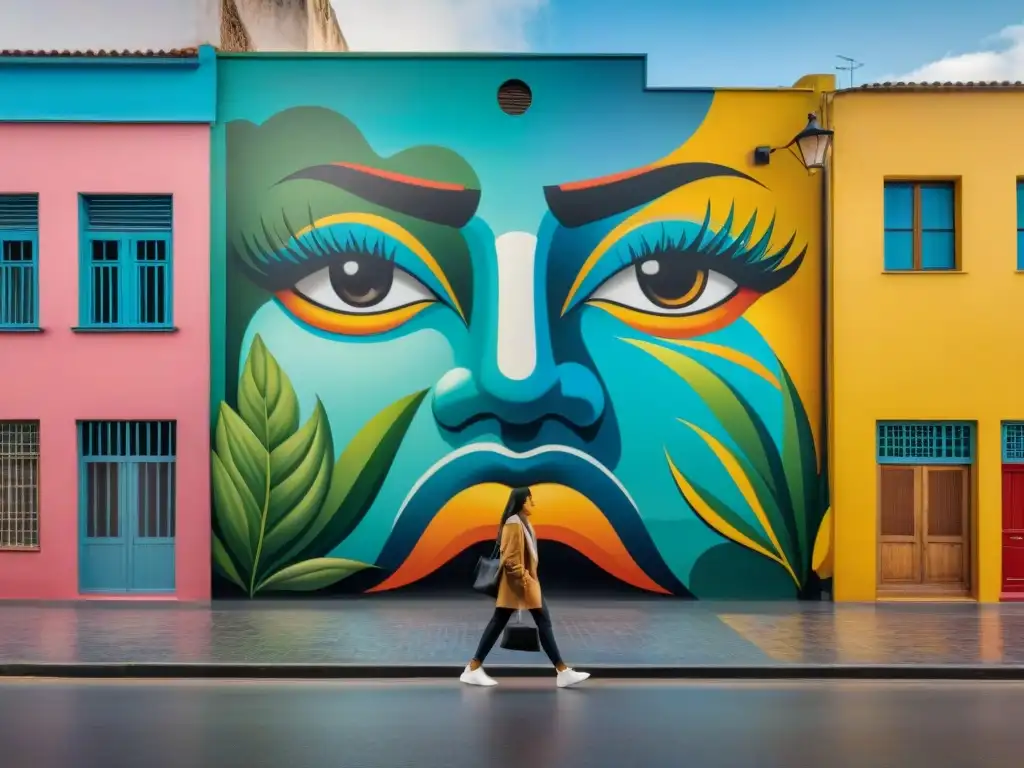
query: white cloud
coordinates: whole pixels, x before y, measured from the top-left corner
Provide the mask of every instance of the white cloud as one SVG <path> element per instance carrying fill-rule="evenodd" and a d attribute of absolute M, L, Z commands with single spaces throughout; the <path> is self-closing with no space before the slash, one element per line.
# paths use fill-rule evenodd
<path fill-rule="evenodd" d="M 1024 24 L 1006 27 L 990 40 L 993 44 L 989 49 L 955 55 L 950 55 L 902 75 L 885 77 L 880 81 L 924 82 L 1007 81 L 1024 81 Z"/>
<path fill-rule="evenodd" d="M 332 0 L 342 30 L 352 51 L 471 52 L 516 52 L 529 50 L 527 30 L 530 23 L 546 5 L 549 0 Z"/>

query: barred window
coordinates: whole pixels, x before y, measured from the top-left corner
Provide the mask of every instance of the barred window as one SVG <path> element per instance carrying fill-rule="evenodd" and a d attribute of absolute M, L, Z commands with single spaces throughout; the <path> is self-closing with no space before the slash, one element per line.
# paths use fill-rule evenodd
<path fill-rule="evenodd" d="M 39 514 L 38 491 L 39 457 L 39 423 L 26 421 L 0 422 L 0 549 L 35 549 L 39 547 Z"/>

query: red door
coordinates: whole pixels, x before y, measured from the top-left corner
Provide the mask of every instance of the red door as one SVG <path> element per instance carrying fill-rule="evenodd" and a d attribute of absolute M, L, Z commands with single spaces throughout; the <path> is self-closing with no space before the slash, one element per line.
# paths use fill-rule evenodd
<path fill-rule="evenodd" d="M 1003 575 L 1002 592 L 1008 597 L 1024 600 L 1024 465 L 1008 465 L 1003 465 L 1003 547 L 1002 551 Z"/>

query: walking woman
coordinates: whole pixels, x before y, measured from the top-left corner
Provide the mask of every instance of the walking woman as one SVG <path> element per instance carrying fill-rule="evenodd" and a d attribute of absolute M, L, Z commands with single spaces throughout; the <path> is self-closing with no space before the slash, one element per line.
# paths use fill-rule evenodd
<path fill-rule="evenodd" d="M 501 572 L 495 611 L 484 632 L 475 655 L 460 677 L 462 683 L 480 686 L 494 686 L 498 683 L 486 674 L 482 664 L 516 610 L 529 610 L 538 629 L 541 646 L 556 669 L 556 685 L 560 688 L 572 686 L 584 681 L 591 675 L 568 668 L 563 661 L 554 638 L 549 612 L 543 599 L 537 573 L 538 559 L 537 539 L 529 519 L 534 507 L 530 489 L 525 487 L 512 489 L 502 517 L 500 550 Z"/>

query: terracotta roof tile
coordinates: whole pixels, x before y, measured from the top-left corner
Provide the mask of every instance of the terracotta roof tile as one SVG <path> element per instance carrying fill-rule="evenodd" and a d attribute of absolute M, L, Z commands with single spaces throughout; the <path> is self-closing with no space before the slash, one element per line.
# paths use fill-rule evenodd
<path fill-rule="evenodd" d="M 1024 81 L 993 81 L 935 82 L 893 82 L 871 83 L 862 85 L 850 90 L 888 91 L 895 90 L 999 90 L 1024 89 Z"/>
<path fill-rule="evenodd" d="M 45 57 L 80 58 L 193 58 L 198 56 L 198 48 L 192 47 L 183 49 L 134 51 L 94 50 L 77 51 L 67 50 L 12 50 L 8 49 L 0 50 L 0 57 L 26 57 L 41 58 Z"/>

